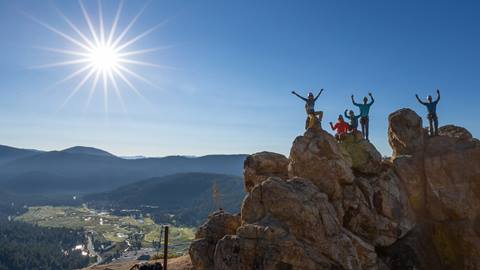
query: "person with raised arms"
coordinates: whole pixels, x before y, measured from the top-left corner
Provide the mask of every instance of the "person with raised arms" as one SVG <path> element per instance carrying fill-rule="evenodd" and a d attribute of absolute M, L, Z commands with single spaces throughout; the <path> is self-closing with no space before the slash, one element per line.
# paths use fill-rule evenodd
<path fill-rule="evenodd" d="M 416 95 L 416 99 L 417 97 L 418 102 L 425 106 L 426 106 L 428 113 L 427 117 L 429 121 L 429 130 L 430 136 L 437 136 L 438 134 L 438 117 L 436 112 L 436 108 L 438 103 L 440 99 L 440 90 L 438 89 L 436 90 L 437 94 L 437 98 L 434 102 L 431 95 L 428 95 L 427 100 L 427 102 L 423 102 L 419 97 L 417 93 Z"/>
<path fill-rule="evenodd" d="M 371 105 L 374 103 L 374 99 L 372 93 L 369 93 L 370 98 L 372 102 L 368 102 L 368 98 L 366 97 L 363 98 L 363 104 L 357 103 L 356 103 L 354 99 L 354 95 L 351 95 L 352 104 L 360 108 L 360 121 L 362 132 L 363 138 L 365 138 L 368 142 L 369 138 L 369 113 Z"/>
<path fill-rule="evenodd" d="M 355 115 L 353 110 L 350 110 L 347 115 L 348 108 L 344 112 L 345 119 L 346 118 L 350 120 L 350 125 L 349 130 L 351 133 L 355 133 L 357 131 L 358 127 L 358 120 L 360 117 L 360 115 Z"/>
<path fill-rule="evenodd" d="M 307 118 L 305 126 L 305 128 L 306 130 L 309 126 L 309 119 L 308 115 L 316 115 L 315 108 L 315 102 L 321 94 L 322 93 L 324 89 L 321 89 L 319 93 L 314 97 L 314 94 L 311 92 L 310 91 L 307 97 L 308 98 L 303 97 L 295 92 L 295 91 L 290 92 L 295 95 L 304 101 L 305 101 L 305 109 L 307 114 Z"/>

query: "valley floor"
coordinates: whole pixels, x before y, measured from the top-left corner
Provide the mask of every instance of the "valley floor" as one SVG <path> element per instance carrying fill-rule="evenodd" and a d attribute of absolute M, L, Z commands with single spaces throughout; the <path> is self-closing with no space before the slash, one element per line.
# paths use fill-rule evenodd
<path fill-rule="evenodd" d="M 82 206 L 83 207 L 63 207 L 40 206 L 36 207 L 30 207 L 26 213 L 16 218 L 16 220 L 38 225 L 44 227 L 57 227 L 75 229 L 80 229 L 86 232 L 86 243 L 83 247 L 85 253 L 91 257 L 96 257 L 98 264 L 113 261 L 119 261 L 121 266 L 124 262 L 130 262 L 135 260 L 142 255 L 150 257 L 156 254 L 162 228 L 162 226 L 156 223 L 148 216 L 144 216 L 140 214 L 119 216 L 105 211 L 99 211 Z M 184 227 L 176 227 L 170 225 L 169 242 L 169 255 L 175 257 L 185 255 L 190 244 L 194 237 L 194 232 L 192 228 Z"/>

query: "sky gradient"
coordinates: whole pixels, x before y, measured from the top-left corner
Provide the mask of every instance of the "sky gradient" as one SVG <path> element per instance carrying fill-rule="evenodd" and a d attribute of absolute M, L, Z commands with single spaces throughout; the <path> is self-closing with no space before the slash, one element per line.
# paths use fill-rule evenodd
<path fill-rule="evenodd" d="M 154 83 L 154 87 L 134 79 L 145 98 L 138 97 L 124 85 L 120 86 L 128 110 L 124 112 L 114 94 L 109 95 L 109 113 L 104 112 L 102 94 L 96 94 L 89 108 L 85 107 L 89 89 L 81 90 L 62 108 L 64 101 L 79 80 L 74 80 L 58 85 L 53 84 L 72 72 L 71 68 L 38 69 L 33 67 L 66 58 L 38 48 L 44 47 L 75 48 L 72 44 L 32 20 L 31 16 L 74 35 L 54 8 L 59 7 L 84 33 L 88 30 L 77 1 L 0 1 L 0 144 L 46 150 L 62 149 L 76 145 L 99 147 L 118 155 L 144 155 L 148 156 L 250 153 L 266 150 L 288 154 L 293 139 L 303 133 L 305 114 L 302 102 L 289 93 L 294 90 L 303 95 L 325 89 L 316 104 L 318 110 L 324 110 L 324 128 L 346 109 L 353 108 L 349 95 L 354 94 L 359 102 L 371 90 L 376 100 L 371 109 L 370 124 L 371 140 L 384 155 L 391 155 L 387 140 L 387 114 L 408 106 L 424 117 L 427 110 L 414 99 L 417 92 L 423 99 L 440 87 L 443 95 L 438 107 L 440 125 L 454 124 L 466 127 L 476 137 L 480 137 L 480 126 L 475 120 L 480 113 L 480 3 L 474 1 L 377 1 L 353 1 L 152 1 L 131 31 L 132 37 L 164 21 L 161 27 L 133 45 L 133 50 L 164 46 L 164 49 L 138 57 L 167 67 L 131 67 Z M 129 0 L 125 4 L 119 28 L 124 27 L 146 2 Z M 102 4 L 107 24 L 112 22 L 118 1 L 104 0 Z M 85 4 L 95 21 L 97 17 L 97 1 L 86 0 Z"/>

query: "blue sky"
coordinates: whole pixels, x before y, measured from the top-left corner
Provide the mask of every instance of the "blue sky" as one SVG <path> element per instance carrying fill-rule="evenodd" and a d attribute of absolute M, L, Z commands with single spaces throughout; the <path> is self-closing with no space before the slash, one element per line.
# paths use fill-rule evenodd
<path fill-rule="evenodd" d="M 443 96 L 438 109 L 440 124 L 455 124 L 467 127 L 477 138 L 480 134 L 480 125 L 474 121 L 479 113 L 480 91 L 480 4 L 476 1 L 226 1 L 215 0 L 195 1 L 152 1 L 131 30 L 130 38 L 166 20 L 160 28 L 131 46 L 133 50 L 163 46 L 167 48 L 138 57 L 139 60 L 154 62 L 169 68 L 131 66 L 133 70 L 153 82 L 154 86 L 132 79 L 145 98 L 138 97 L 124 85 L 120 86 L 128 110 L 124 112 L 114 94 L 109 93 L 109 113 L 104 112 L 103 95 L 98 91 L 87 110 L 88 86 L 83 89 L 64 106 L 60 106 L 80 79 L 75 79 L 59 85 L 53 85 L 74 70 L 70 67 L 39 69 L 31 67 L 65 59 L 65 56 L 39 49 L 43 47 L 74 49 L 74 45 L 30 19 L 32 16 L 70 34 L 75 34 L 55 11 L 56 5 L 84 32 L 88 30 L 77 1 L 0 1 L 0 144 L 49 150 L 66 148 L 75 145 L 95 146 L 122 155 L 164 156 L 177 154 L 200 155 L 215 153 L 249 153 L 266 150 L 288 154 L 292 140 L 303 132 L 305 114 L 302 102 L 290 94 L 293 89 L 302 94 L 324 88 L 324 92 L 317 102 L 317 109 L 325 112 L 324 127 L 345 109 L 351 108 L 350 95 L 354 93 L 359 100 L 371 90 L 377 100 L 371 110 L 371 140 L 386 156 L 391 153 L 387 140 L 387 115 L 400 108 L 410 107 L 424 117 L 426 110 L 415 101 L 414 94 L 425 97 L 440 87 Z M 126 0 L 119 27 L 125 27 L 146 2 Z M 102 4 L 107 25 L 111 24 L 118 1 L 104 0 Z M 85 0 L 85 5 L 97 23 L 97 1 Z"/>

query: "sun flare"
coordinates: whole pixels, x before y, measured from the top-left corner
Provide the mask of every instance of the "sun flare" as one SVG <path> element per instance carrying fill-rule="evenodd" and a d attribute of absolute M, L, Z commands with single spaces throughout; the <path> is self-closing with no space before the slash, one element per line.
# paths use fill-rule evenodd
<path fill-rule="evenodd" d="M 124 1 L 120 1 L 110 28 L 105 30 L 101 0 L 98 0 L 98 26 L 95 26 L 94 22 L 81 0 L 78 1 L 89 33 L 85 33 L 58 9 L 56 10 L 73 32 L 67 33 L 32 17 L 33 20 L 70 42 L 77 49 L 43 48 L 49 51 L 69 56 L 66 61 L 47 64 L 37 67 L 44 68 L 67 66 L 78 66 L 77 70 L 63 78 L 58 84 L 81 77 L 64 102 L 63 107 L 78 92 L 83 89 L 89 89 L 88 99 L 86 104 L 87 108 L 97 88 L 103 89 L 105 111 L 108 111 L 108 98 L 112 89 L 125 110 L 125 107 L 121 91 L 122 85 L 131 90 L 141 97 L 143 97 L 132 81 L 132 77 L 153 86 L 151 82 L 133 70 L 131 66 L 139 66 L 162 67 L 153 63 L 137 60 L 133 57 L 155 51 L 160 48 L 150 48 L 138 50 L 128 50 L 134 43 L 148 35 L 161 25 L 161 23 L 127 40 L 127 35 L 147 6 L 146 4 L 133 18 L 122 31 L 117 31 Z"/>
<path fill-rule="evenodd" d="M 88 57 L 90 64 L 95 70 L 103 72 L 107 72 L 109 73 L 118 68 L 120 55 L 116 52 L 115 48 L 107 45 L 100 45 L 100 46 L 93 48 Z"/>

